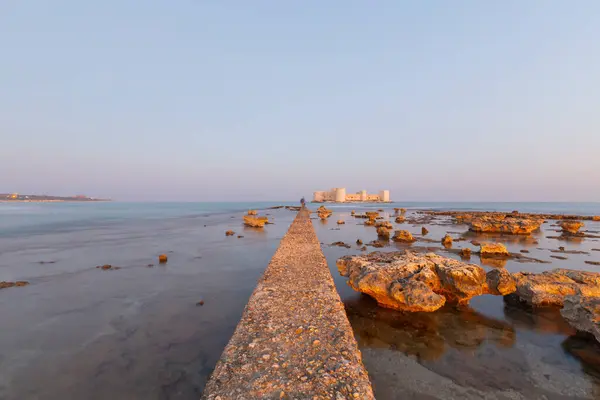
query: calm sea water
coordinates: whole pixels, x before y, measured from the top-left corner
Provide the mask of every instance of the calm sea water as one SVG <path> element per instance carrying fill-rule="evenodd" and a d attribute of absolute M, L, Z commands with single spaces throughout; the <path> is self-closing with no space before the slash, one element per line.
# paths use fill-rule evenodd
<path fill-rule="evenodd" d="M 206 380 L 237 324 L 246 301 L 296 213 L 286 210 L 265 210 L 278 203 L 0 203 L 0 280 L 28 280 L 30 286 L 0 290 L 0 399 L 198 399 Z M 584 399 L 600 398 L 600 349 L 594 342 L 577 336 L 554 309 L 534 313 L 504 302 L 501 297 L 483 296 L 473 299 L 470 309 L 446 309 L 430 314 L 404 314 L 378 308 L 369 298 L 353 292 L 337 272 L 334 261 L 342 255 L 360 253 L 356 247 L 346 249 L 327 245 L 340 240 L 353 244 L 358 237 L 367 242 L 376 238 L 374 230 L 349 217 L 350 209 L 385 208 L 391 217 L 393 207 L 519 211 L 526 212 L 600 214 L 599 203 L 398 203 L 383 205 L 327 205 L 335 210 L 331 221 L 314 223 L 356 336 L 379 400 L 402 398 L 561 398 Z M 586 260 L 600 261 L 600 243 L 595 239 L 563 243 L 550 238 L 557 228 L 545 223 L 543 231 L 530 237 L 491 238 L 505 243 L 511 252 L 528 249 L 531 255 L 549 263 L 520 264 L 510 260 L 504 267 L 513 272 L 520 270 L 540 271 L 560 267 L 599 271 L 599 267 L 586 264 Z M 242 227 L 241 218 L 247 209 L 257 208 L 275 223 L 260 231 Z M 464 226 L 429 224 L 430 238 L 437 240 L 449 231 L 454 236 L 468 235 Z M 559 245 L 586 252 L 560 260 L 550 257 Z M 600 223 L 587 221 L 585 229 L 600 233 Z M 169 263 L 157 266 L 157 255 L 168 253 Z M 104 264 L 119 266 L 120 270 L 104 271 L 94 267 Z M 421 226 L 403 226 L 418 236 Z M 225 230 L 235 230 L 235 237 L 224 237 Z M 334 221 L 343 218 L 347 223 L 339 228 Z M 404 248 L 390 244 L 390 251 Z M 467 240 L 456 246 L 471 246 Z"/>

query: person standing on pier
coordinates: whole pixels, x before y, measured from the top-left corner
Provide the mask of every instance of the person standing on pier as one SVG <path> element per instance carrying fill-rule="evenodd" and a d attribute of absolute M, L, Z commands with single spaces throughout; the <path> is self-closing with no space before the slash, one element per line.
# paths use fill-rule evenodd
<path fill-rule="evenodd" d="M 302 209 L 303 208 L 305 207 L 305 200 L 303 196 L 300 201 Z"/>

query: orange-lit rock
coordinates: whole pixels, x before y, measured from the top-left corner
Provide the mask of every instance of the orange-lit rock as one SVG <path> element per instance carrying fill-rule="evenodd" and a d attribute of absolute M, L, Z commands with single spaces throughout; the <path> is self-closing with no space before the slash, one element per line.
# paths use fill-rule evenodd
<path fill-rule="evenodd" d="M 566 221 L 561 221 L 559 224 L 562 229 L 563 233 L 570 234 L 578 234 L 580 229 L 584 226 L 584 223 L 579 221 L 572 221 L 564 220 Z"/>
<path fill-rule="evenodd" d="M 166 254 L 162 254 L 160 255 L 159 256 L 159 263 L 167 263 L 168 259 L 168 258 Z"/>
<path fill-rule="evenodd" d="M 247 215 L 257 215 L 257 210 L 248 210 Z"/>
<path fill-rule="evenodd" d="M 382 240 L 389 240 L 390 238 L 390 234 L 391 230 L 384 226 L 379 226 L 377 229 L 377 234 L 379 239 Z"/>
<path fill-rule="evenodd" d="M 541 220 L 514 218 L 506 218 L 502 215 L 500 216 L 486 216 L 473 219 L 470 223 L 470 230 L 475 232 L 488 233 L 522 234 L 530 234 L 539 229 L 543 221 Z"/>
<path fill-rule="evenodd" d="M 235 235 L 235 232 L 231 230 L 229 230 L 225 232 L 226 236 L 231 236 Z"/>
<path fill-rule="evenodd" d="M 245 225 L 251 227 L 260 228 L 264 227 L 265 224 L 269 222 L 267 217 L 259 217 L 247 215 L 243 217 L 243 221 Z"/>
<path fill-rule="evenodd" d="M 507 293 L 511 290 L 505 285 L 505 281 L 491 276 L 488 283 L 485 271 L 481 267 L 431 253 L 423 255 L 419 255 L 408 252 L 382 253 L 376 252 L 367 255 L 359 256 L 348 256 L 338 259 L 337 264 L 339 274 L 348 278 L 348 283 L 354 290 L 367 294 L 375 299 L 380 306 L 405 311 L 420 311 L 431 312 L 437 310 L 447 302 L 465 304 L 473 297 L 484 294 Z M 488 289 L 492 286 L 493 290 Z"/>
<path fill-rule="evenodd" d="M 337 223 L 339 225 L 345 224 L 345 221 L 343 220 L 338 220 Z"/>
<path fill-rule="evenodd" d="M 415 240 L 411 233 L 405 230 L 396 230 L 392 239 L 393 241 L 411 243 L 415 241 Z"/>
<path fill-rule="evenodd" d="M 29 284 L 29 282 L 25 281 L 7 282 L 9 281 L 1 281 L 0 284 L 0 289 L 3 289 L 13 287 L 20 287 L 25 286 Z"/>
<path fill-rule="evenodd" d="M 453 241 L 452 237 L 450 235 L 446 234 L 442 239 L 441 242 L 444 247 L 452 247 Z"/>
<path fill-rule="evenodd" d="M 400 215 L 395 218 L 395 222 L 398 223 L 404 223 L 405 221 L 405 217 Z"/>
<path fill-rule="evenodd" d="M 427 235 L 429 232 L 426 227 L 422 227 L 421 231 L 423 236 Z"/>

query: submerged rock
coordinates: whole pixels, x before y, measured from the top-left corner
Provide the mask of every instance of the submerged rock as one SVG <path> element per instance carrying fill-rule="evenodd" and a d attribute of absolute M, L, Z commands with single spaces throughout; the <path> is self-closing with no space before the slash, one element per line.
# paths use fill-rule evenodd
<path fill-rule="evenodd" d="M 393 241 L 411 243 L 415 241 L 415 240 L 411 233 L 405 230 L 396 230 L 392 239 Z"/>
<path fill-rule="evenodd" d="M 593 335 L 599 343 L 600 341 L 600 297 L 588 297 L 577 295 L 575 296 L 569 296 L 565 298 L 564 305 L 560 312 L 563 317 L 568 321 L 571 326 L 581 332 L 587 332 Z"/>
<path fill-rule="evenodd" d="M 408 252 L 382 253 L 376 252 L 363 256 L 348 256 L 338 259 L 337 264 L 339 274 L 349 278 L 348 283 L 354 290 L 367 294 L 375 299 L 380 306 L 405 311 L 422 311 L 429 312 L 437 310 L 447 302 L 465 305 L 472 297 L 484 294 L 510 294 L 510 274 L 506 275 L 491 271 L 489 279 L 481 267 L 431 253 L 423 255 L 419 255 Z"/>
<path fill-rule="evenodd" d="M 375 226 L 376 222 L 374 219 L 369 219 L 363 223 L 365 224 L 363 225 L 370 226 Z"/>
<path fill-rule="evenodd" d="M 24 286 L 29 285 L 29 282 L 25 281 L 7 282 L 9 281 L 0 281 L 0 289 L 3 289 L 13 287 L 20 287 Z"/>
<path fill-rule="evenodd" d="M 345 221 L 343 220 L 338 220 L 337 223 L 339 225 L 345 224 Z"/>
<path fill-rule="evenodd" d="M 503 256 L 507 257 L 511 255 L 510 254 L 504 245 L 500 243 L 480 243 L 480 255 L 483 257 L 490 256 L 494 257 L 495 256 Z"/>
<path fill-rule="evenodd" d="M 544 220 L 525 219 L 517 218 L 507 218 L 502 215 L 498 216 L 486 216 L 478 218 L 474 218 L 470 223 L 470 230 L 475 232 L 486 233 L 524 234 L 528 235 L 534 231 L 538 230 Z"/>
<path fill-rule="evenodd" d="M 235 232 L 231 230 L 229 230 L 225 232 L 226 236 L 231 236 L 235 235 Z"/>
<path fill-rule="evenodd" d="M 555 269 L 537 274 L 529 272 L 520 272 L 512 275 L 515 279 L 517 288 L 515 293 L 521 301 L 533 306 L 556 306 L 563 307 L 566 296 L 573 296 L 577 295 L 588 296 L 600 296 L 600 273 L 566 269 Z"/>
<path fill-rule="evenodd" d="M 569 234 L 574 235 L 578 234 L 580 229 L 584 226 L 584 223 L 579 221 L 561 221 L 558 225 L 562 228 L 563 234 Z"/>
<path fill-rule="evenodd" d="M 332 243 L 331 246 L 336 246 L 340 247 L 351 248 L 351 246 L 341 241 L 339 241 Z"/>

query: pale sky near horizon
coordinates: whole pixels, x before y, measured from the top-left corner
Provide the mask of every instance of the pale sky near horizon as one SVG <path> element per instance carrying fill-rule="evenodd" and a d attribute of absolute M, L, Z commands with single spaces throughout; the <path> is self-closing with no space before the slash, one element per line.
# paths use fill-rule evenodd
<path fill-rule="evenodd" d="M 331 187 L 346 187 L 348 191 L 389 189 L 393 200 L 462 201 L 600 201 L 600 1 L 517 0 L 501 1 L 356 1 L 102 0 L 0 0 L 0 192 L 79 194 L 127 200 L 178 200 L 195 201 L 294 200 Z"/>

